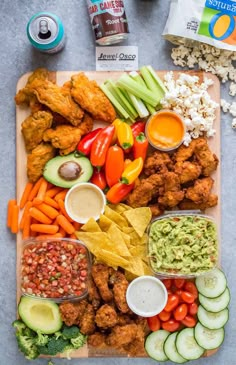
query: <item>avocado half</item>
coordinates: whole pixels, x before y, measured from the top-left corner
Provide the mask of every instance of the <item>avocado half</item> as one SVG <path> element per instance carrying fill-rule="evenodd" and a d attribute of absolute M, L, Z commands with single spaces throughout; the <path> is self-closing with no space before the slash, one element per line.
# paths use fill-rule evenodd
<path fill-rule="evenodd" d="M 30 328 L 35 331 L 39 331 L 44 334 L 51 334 L 59 331 L 62 326 L 62 322 L 58 305 L 55 302 L 48 300 L 26 297 L 22 297 L 18 307 L 18 311 L 21 318 L 24 323 Z"/>
<path fill-rule="evenodd" d="M 58 156 L 48 161 L 45 165 L 43 175 L 46 180 L 51 183 L 57 186 L 65 188 L 69 188 L 76 184 L 76 183 L 89 181 L 93 173 L 93 168 L 88 158 L 82 156 L 76 157 L 73 153 L 66 156 Z"/>

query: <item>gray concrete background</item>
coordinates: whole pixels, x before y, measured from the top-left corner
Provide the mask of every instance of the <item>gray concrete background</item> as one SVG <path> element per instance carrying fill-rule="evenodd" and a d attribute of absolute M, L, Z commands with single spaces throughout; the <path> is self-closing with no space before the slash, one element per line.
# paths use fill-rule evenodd
<path fill-rule="evenodd" d="M 18 351 L 11 325 L 16 316 L 15 243 L 15 237 L 8 232 L 5 226 L 7 200 L 15 196 L 15 112 L 14 97 L 17 80 L 22 74 L 35 68 L 43 66 L 53 70 L 95 70 L 95 45 L 88 17 L 85 0 L 0 0 L 0 42 L 1 46 L 0 67 L 0 162 L 1 169 L 0 180 L 1 191 L 0 198 L 0 334 L 0 365 L 21 365 L 29 363 Z M 236 292 L 235 288 L 236 270 L 236 256 L 235 252 L 236 236 L 236 196 L 235 192 L 236 170 L 236 132 L 231 127 L 231 118 L 222 115 L 221 124 L 222 148 L 221 154 L 222 174 L 222 265 L 227 275 L 232 296 L 230 318 L 229 322 L 226 327 L 226 336 L 224 344 L 216 355 L 208 359 L 202 359 L 194 362 L 195 364 L 216 365 L 236 364 L 236 323 L 235 310 Z M 169 0 L 126 0 L 126 7 L 130 30 L 130 37 L 123 45 L 137 45 L 139 49 L 139 65 L 151 64 L 155 69 L 166 69 L 170 70 L 174 68 L 170 56 L 171 45 L 164 41 L 161 36 L 168 13 Z M 38 53 L 31 48 L 26 36 L 26 25 L 30 17 L 37 12 L 47 10 L 55 13 L 62 18 L 67 36 L 66 48 L 60 53 L 52 56 Z M 84 365 L 93 364 L 99 365 L 154 364 L 152 359 L 81 359 L 69 361 L 71 365 L 78 364 Z M 223 98 L 230 100 L 227 91 L 227 84 L 221 90 Z M 44 358 L 33 361 L 35 365 L 48 364 Z M 68 360 L 55 360 L 55 364 L 64 365 Z"/>

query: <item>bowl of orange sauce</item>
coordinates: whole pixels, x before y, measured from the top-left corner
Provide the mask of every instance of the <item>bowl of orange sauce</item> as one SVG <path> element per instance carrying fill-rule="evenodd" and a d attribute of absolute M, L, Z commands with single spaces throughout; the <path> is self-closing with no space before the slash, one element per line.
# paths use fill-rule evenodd
<path fill-rule="evenodd" d="M 181 116 L 175 112 L 170 110 L 164 109 L 157 112 L 151 116 L 148 120 L 146 124 L 145 133 L 147 138 L 149 142 L 153 147 L 162 151 L 171 151 L 179 147 L 182 143 L 184 138 L 185 132 L 185 125 L 183 120 Z"/>

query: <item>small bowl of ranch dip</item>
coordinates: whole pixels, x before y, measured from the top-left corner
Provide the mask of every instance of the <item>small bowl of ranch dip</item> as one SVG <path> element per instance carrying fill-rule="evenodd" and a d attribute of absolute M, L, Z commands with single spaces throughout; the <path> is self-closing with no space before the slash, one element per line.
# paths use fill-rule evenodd
<path fill-rule="evenodd" d="M 104 211 L 106 203 L 106 198 L 104 194 L 100 188 L 95 185 L 91 183 L 78 183 L 68 190 L 65 200 L 65 207 L 66 211 L 70 218 L 77 222 L 84 224 L 91 218 L 98 220 L 100 216 Z"/>
<path fill-rule="evenodd" d="M 168 296 L 167 290 L 163 283 L 157 278 L 153 276 L 140 276 L 132 281 L 129 285 L 126 293 L 126 297 L 127 303 L 130 309 L 136 314 L 143 317 L 151 317 L 156 315 L 161 312 L 164 308 L 167 302 Z"/>

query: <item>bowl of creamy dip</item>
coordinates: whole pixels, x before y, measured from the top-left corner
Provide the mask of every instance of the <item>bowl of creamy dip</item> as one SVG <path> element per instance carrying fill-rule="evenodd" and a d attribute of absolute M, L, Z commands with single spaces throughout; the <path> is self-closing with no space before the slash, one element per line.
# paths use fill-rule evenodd
<path fill-rule="evenodd" d="M 65 207 L 66 211 L 70 218 L 79 223 L 85 224 L 90 218 L 95 218 L 93 219 L 98 220 L 100 216 L 104 211 L 106 203 L 106 198 L 104 194 L 100 188 L 95 185 L 91 183 L 78 183 L 68 190 L 65 199 Z"/>
<path fill-rule="evenodd" d="M 163 283 L 157 278 L 153 276 L 146 276 L 141 276 L 133 280 L 129 285 L 127 289 L 126 296 L 127 303 L 130 309 L 136 314 L 143 317 L 149 317 L 154 316 L 161 312 L 165 307 L 167 302 L 168 296 L 167 290 Z"/>

